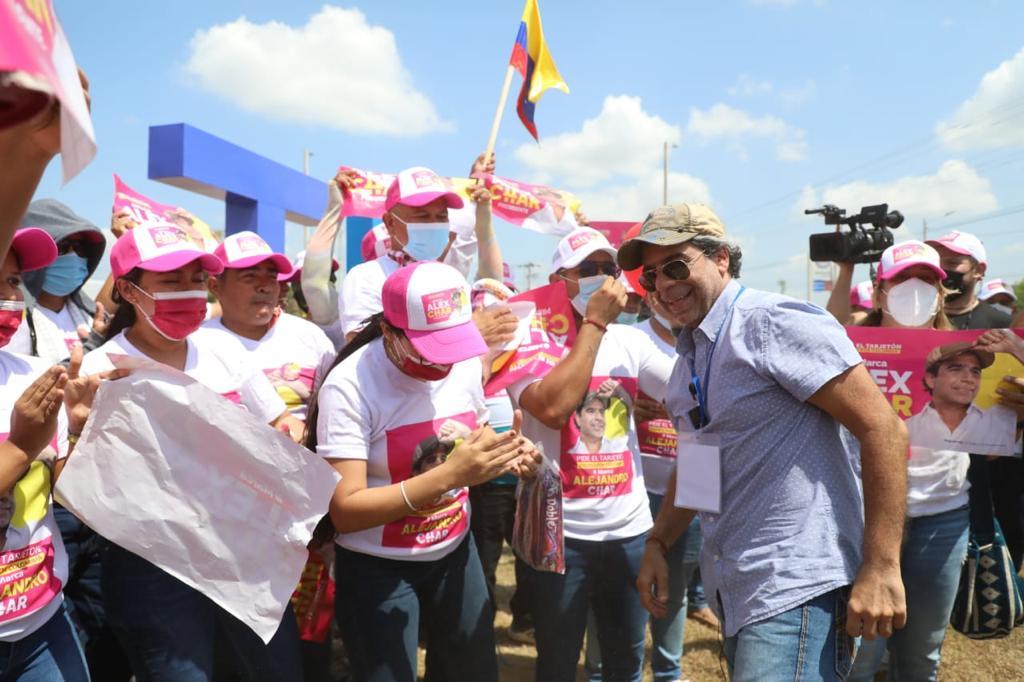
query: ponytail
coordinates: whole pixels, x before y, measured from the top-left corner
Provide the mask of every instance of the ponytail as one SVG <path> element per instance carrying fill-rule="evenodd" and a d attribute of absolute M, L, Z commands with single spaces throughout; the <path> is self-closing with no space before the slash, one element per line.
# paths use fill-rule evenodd
<path fill-rule="evenodd" d="M 136 308 L 121 297 L 117 287 L 116 279 L 111 294 L 112 299 L 118 306 L 114 316 L 110 321 L 103 342 L 108 341 L 126 329 L 134 325 L 137 318 Z M 133 283 L 137 283 L 141 276 L 141 270 L 136 267 L 120 278 Z"/>
<path fill-rule="evenodd" d="M 382 336 L 383 313 L 377 313 L 366 320 L 366 325 L 341 349 L 323 377 L 319 379 L 320 385 L 331 371 L 359 349 Z M 317 444 L 317 427 L 319 412 L 319 385 L 308 407 L 304 444 L 311 452 L 316 452 Z"/>

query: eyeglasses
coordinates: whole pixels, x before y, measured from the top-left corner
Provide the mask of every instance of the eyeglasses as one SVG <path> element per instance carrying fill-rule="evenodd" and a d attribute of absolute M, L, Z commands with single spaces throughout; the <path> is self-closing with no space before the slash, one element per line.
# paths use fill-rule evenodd
<path fill-rule="evenodd" d="M 659 273 L 673 280 L 680 281 L 688 279 L 691 274 L 690 265 L 695 261 L 688 261 L 681 258 L 658 266 L 645 267 L 642 272 L 639 278 L 640 285 L 648 292 L 654 292 L 656 289 L 655 283 Z"/>
<path fill-rule="evenodd" d="M 617 278 L 621 273 L 621 269 L 613 262 L 597 262 L 584 260 L 572 269 L 577 270 L 581 278 L 591 277 L 599 274 Z"/>

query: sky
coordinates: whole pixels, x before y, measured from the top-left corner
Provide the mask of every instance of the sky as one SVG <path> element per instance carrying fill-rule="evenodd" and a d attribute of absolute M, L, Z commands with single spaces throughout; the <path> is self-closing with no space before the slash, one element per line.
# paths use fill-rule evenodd
<path fill-rule="evenodd" d="M 785 0 L 738 0 L 718 2 L 542 2 L 541 10 L 548 47 L 571 92 L 548 91 L 536 108 L 540 144 L 533 141 L 514 113 L 517 75 L 497 142 L 498 174 L 526 182 L 541 182 L 576 193 L 591 220 L 641 220 L 662 201 L 664 144 L 669 142 L 669 202 L 707 201 L 742 247 L 746 285 L 807 296 L 807 235 L 825 230 L 819 218 L 802 216 L 803 209 L 831 202 L 856 213 L 862 205 L 885 203 L 907 216 L 896 241 L 959 229 L 981 236 L 989 252 L 989 275 L 1016 281 L 1024 276 L 1024 55 L 1024 3 L 996 0 L 973 2 L 856 2 Z M 115 171 L 133 188 L 159 201 L 184 206 L 218 229 L 223 228 L 223 204 L 146 178 L 148 126 L 185 122 L 301 171 L 304 149 L 311 150 L 310 173 L 326 181 L 341 164 L 385 172 L 422 164 L 446 175 L 464 175 L 486 142 L 522 9 L 520 1 L 349 3 L 179 0 L 175 3 L 54 0 L 79 65 L 89 74 L 99 152 L 83 173 L 62 188 L 58 163 L 52 164 L 36 196 L 55 196 L 101 226 L 108 225 Z M 536 262 L 535 273 L 546 273 L 555 239 L 500 223 L 497 230 L 506 260 L 517 266 Z M 302 249 L 304 230 L 289 229 L 288 251 Z"/>

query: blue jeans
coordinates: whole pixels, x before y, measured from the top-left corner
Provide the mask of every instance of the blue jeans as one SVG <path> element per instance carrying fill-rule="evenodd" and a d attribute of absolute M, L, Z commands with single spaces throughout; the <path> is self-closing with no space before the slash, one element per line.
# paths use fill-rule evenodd
<path fill-rule="evenodd" d="M 901 568 L 907 603 L 907 623 L 905 628 L 896 631 L 891 638 L 864 641 L 858 653 L 850 680 L 872 680 L 882 661 L 887 647 L 889 652 L 888 679 L 893 680 L 937 680 L 941 650 L 958 586 L 968 541 L 969 513 L 967 507 L 935 515 L 908 519 L 901 559 Z"/>
<path fill-rule="evenodd" d="M 89 682 L 90 678 L 84 656 L 75 629 L 62 605 L 44 625 L 22 639 L 12 642 L 0 642 L 0 682 L 51 682 L 58 679 L 67 682 Z"/>
<path fill-rule="evenodd" d="M 688 587 L 688 600 L 687 609 L 689 613 L 708 608 L 708 603 L 706 598 L 700 573 L 699 564 L 691 578 Z"/>
<path fill-rule="evenodd" d="M 249 627 L 229 614 L 205 596 L 144 559 L 110 542 L 104 542 L 102 562 L 102 582 L 104 601 L 108 619 L 130 660 L 137 682 L 209 682 L 214 676 L 215 644 L 219 632 L 233 654 L 231 663 L 243 680 L 251 682 L 292 682 L 303 678 L 296 619 L 289 604 L 276 634 L 267 645 Z"/>
<path fill-rule="evenodd" d="M 565 538 L 565 575 L 534 570 L 531 580 L 533 618 L 537 645 L 536 679 L 540 682 L 561 682 L 574 679 L 587 620 L 588 607 L 594 611 L 601 650 L 603 679 L 609 682 L 641 680 L 647 615 L 640 603 L 635 584 L 644 549 L 645 534 L 621 540 L 589 541 Z"/>
<path fill-rule="evenodd" d="M 732 682 L 787 682 L 797 680 L 844 680 L 851 670 L 856 641 L 845 633 L 847 588 L 840 588 L 815 598 L 801 605 L 765 620 L 744 626 L 736 635 L 725 639 L 724 650 Z"/>
<path fill-rule="evenodd" d="M 425 625 L 427 678 L 444 680 L 497 681 L 497 668 L 493 625 L 494 615 L 479 559 L 471 534 L 448 556 L 432 561 L 420 561 L 385 559 L 338 547 L 336 555 L 337 589 L 335 602 L 336 616 L 355 680 L 362 682 L 416 681 L 417 677 L 417 643 L 421 624 Z"/>

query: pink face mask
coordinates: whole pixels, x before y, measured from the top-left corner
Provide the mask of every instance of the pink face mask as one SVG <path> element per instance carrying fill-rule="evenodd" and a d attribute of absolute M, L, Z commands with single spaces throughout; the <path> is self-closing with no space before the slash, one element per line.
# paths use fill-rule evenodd
<path fill-rule="evenodd" d="M 400 344 L 390 343 L 385 338 L 384 345 L 386 353 L 404 374 L 423 381 L 438 381 L 447 377 L 453 365 L 439 365 L 415 358 Z"/>
<path fill-rule="evenodd" d="M 0 302 L 0 347 L 4 347 L 8 344 L 22 322 L 25 305 L 23 301 L 4 300 Z"/>
<path fill-rule="evenodd" d="M 133 284 L 137 290 L 154 301 L 155 305 L 153 315 L 147 315 L 143 309 L 137 306 L 138 310 L 162 336 L 173 341 L 180 341 L 199 328 L 205 319 L 207 311 L 207 297 L 205 291 L 199 290 L 172 292 L 159 292 L 151 294 Z"/>

